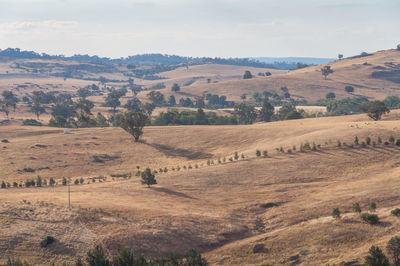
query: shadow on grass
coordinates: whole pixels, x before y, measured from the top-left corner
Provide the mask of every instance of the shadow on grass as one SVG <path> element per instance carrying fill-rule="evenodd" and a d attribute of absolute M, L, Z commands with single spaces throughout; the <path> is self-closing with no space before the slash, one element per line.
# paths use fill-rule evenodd
<path fill-rule="evenodd" d="M 213 154 L 207 153 L 185 149 L 172 147 L 167 145 L 147 143 L 143 142 L 144 143 L 150 146 L 155 148 L 161 152 L 168 156 L 177 157 L 184 157 L 191 160 L 198 159 L 209 159 L 213 158 Z"/>
<path fill-rule="evenodd" d="M 196 199 L 186 194 L 179 192 L 174 191 L 167 188 L 157 187 L 151 187 L 151 189 L 159 192 L 164 193 L 175 196 L 180 197 L 191 199 Z"/>

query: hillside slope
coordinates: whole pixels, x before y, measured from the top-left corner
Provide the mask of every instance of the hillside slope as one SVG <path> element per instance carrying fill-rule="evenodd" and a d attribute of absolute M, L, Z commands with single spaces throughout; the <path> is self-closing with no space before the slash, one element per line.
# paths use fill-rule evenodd
<path fill-rule="evenodd" d="M 368 56 L 356 58 L 349 58 L 327 64 L 334 70 L 334 73 L 328 76 L 326 81 L 319 70 L 325 65 L 313 66 L 267 77 L 250 80 L 231 81 L 214 84 L 200 85 L 195 85 L 183 88 L 182 91 L 189 94 L 201 96 L 203 92 L 207 92 L 227 96 L 228 100 L 241 101 L 240 96 L 245 93 L 250 97 L 253 93 L 266 91 L 275 92 L 282 95 L 281 87 L 286 86 L 294 99 L 304 99 L 310 102 L 314 102 L 325 97 L 326 93 L 330 92 L 334 92 L 338 98 L 358 96 L 363 96 L 373 99 L 382 99 L 389 95 L 395 95 L 400 96 L 400 50 L 388 50 L 374 53 Z M 353 86 L 355 91 L 352 95 L 344 91 L 345 86 Z"/>
<path fill-rule="evenodd" d="M 40 175 L 44 179 L 55 178 L 58 184 L 54 186 L 0 189 L 0 262 L 4 262 L 8 256 L 17 256 L 39 264 L 73 262 L 77 256 L 84 256 L 88 249 L 100 242 L 112 255 L 122 248 L 132 249 L 136 254 L 142 253 L 147 257 L 156 257 L 173 250 L 182 252 L 192 247 L 203 252 L 212 265 L 257 265 L 268 262 L 283 265 L 294 263 L 302 265 L 320 265 L 362 260 L 371 243 L 384 247 L 386 241 L 400 230 L 400 220 L 390 215 L 390 210 L 400 205 L 398 173 L 400 158 L 399 147 L 392 144 L 349 148 L 356 134 L 362 142 L 368 136 L 377 142 L 378 136 L 386 141 L 390 135 L 397 137 L 400 124 L 398 112 L 392 112 L 384 121 L 372 122 L 364 115 L 308 119 L 237 126 L 205 126 L 149 127 L 145 129 L 142 143 L 134 143 L 126 133 L 117 128 L 72 129 L 71 134 L 65 134 L 59 129 L 42 127 L 0 126 L 1 147 L 0 166 L 2 170 L 0 181 L 23 183 Z M 352 203 L 358 201 L 364 211 L 372 200 L 377 202 L 381 224 L 374 226 L 363 223 L 351 210 Z M 157 184 L 150 189 L 140 184 L 136 166 L 157 169 L 167 167 L 169 171 L 156 174 Z M 61 177 L 71 178 L 72 182 L 82 177 L 83 184 L 71 186 L 71 211 L 67 207 L 67 188 L 61 184 Z M 47 235 L 53 235 L 57 241 L 43 252 L 38 243 Z M 318 143 L 322 147 L 316 151 L 299 152 L 300 143 Z M 344 212 L 342 220 L 335 220 L 330 216 L 332 208 L 337 206 Z M 256 149 L 269 151 L 268 158 L 256 157 Z M 244 159 L 229 161 L 235 152 L 246 155 Z M 260 254 L 252 251 L 255 244 L 264 244 Z M 276 207 L 262 208 L 262 203 L 273 203 Z M 280 153 L 274 149 L 281 147 L 292 152 Z M 336 141 L 348 142 L 347 146 L 337 147 Z M 130 174 L 132 178 L 123 178 L 122 174 Z M 214 161 L 209 167 L 206 160 Z M 225 158 L 227 162 L 217 163 Z"/>

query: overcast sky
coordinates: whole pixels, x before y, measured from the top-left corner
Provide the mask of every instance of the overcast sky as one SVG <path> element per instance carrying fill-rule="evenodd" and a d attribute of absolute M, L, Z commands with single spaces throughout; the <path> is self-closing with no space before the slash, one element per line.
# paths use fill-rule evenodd
<path fill-rule="evenodd" d="M 73 55 L 78 53 L 111 57 L 115 58 L 142 53 L 163 53 L 189 56 L 250 57 L 268 56 L 273 57 L 295 56 L 326 57 L 336 57 L 339 52 L 347 56 L 367 52 L 393 48 L 400 42 L 400 0 L 0 0 L 0 49 L 11 47 L 53 54 Z"/>

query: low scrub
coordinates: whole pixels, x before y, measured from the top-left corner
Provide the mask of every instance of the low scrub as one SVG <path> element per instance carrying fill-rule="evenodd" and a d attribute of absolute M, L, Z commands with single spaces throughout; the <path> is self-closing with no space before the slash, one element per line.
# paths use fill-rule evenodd
<path fill-rule="evenodd" d="M 360 218 L 364 221 L 370 224 L 375 224 L 379 223 L 379 217 L 375 214 L 366 213 L 362 213 L 361 215 L 360 213 Z"/>
<path fill-rule="evenodd" d="M 51 236 L 49 236 L 45 237 L 40 243 L 40 246 L 44 248 L 51 244 L 55 241 L 55 238 Z"/>
<path fill-rule="evenodd" d="M 391 211 L 392 216 L 393 215 L 399 217 L 400 215 L 400 208 L 397 208 Z"/>

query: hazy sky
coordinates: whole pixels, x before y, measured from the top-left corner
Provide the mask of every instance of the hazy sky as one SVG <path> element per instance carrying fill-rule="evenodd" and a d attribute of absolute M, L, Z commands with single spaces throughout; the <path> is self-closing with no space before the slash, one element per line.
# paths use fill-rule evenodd
<path fill-rule="evenodd" d="M 77 53 L 113 57 L 121 57 L 141 53 L 164 53 L 191 56 L 248 57 L 263 56 L 277 57 L 282 56 L 336 57 L 339 52 L 346 56 L 385 49 L 394 48 L 400 41 L 400 0 L 0 0 L 0 49 L 13 47 L 47 53 L 72 55 Z"/>

